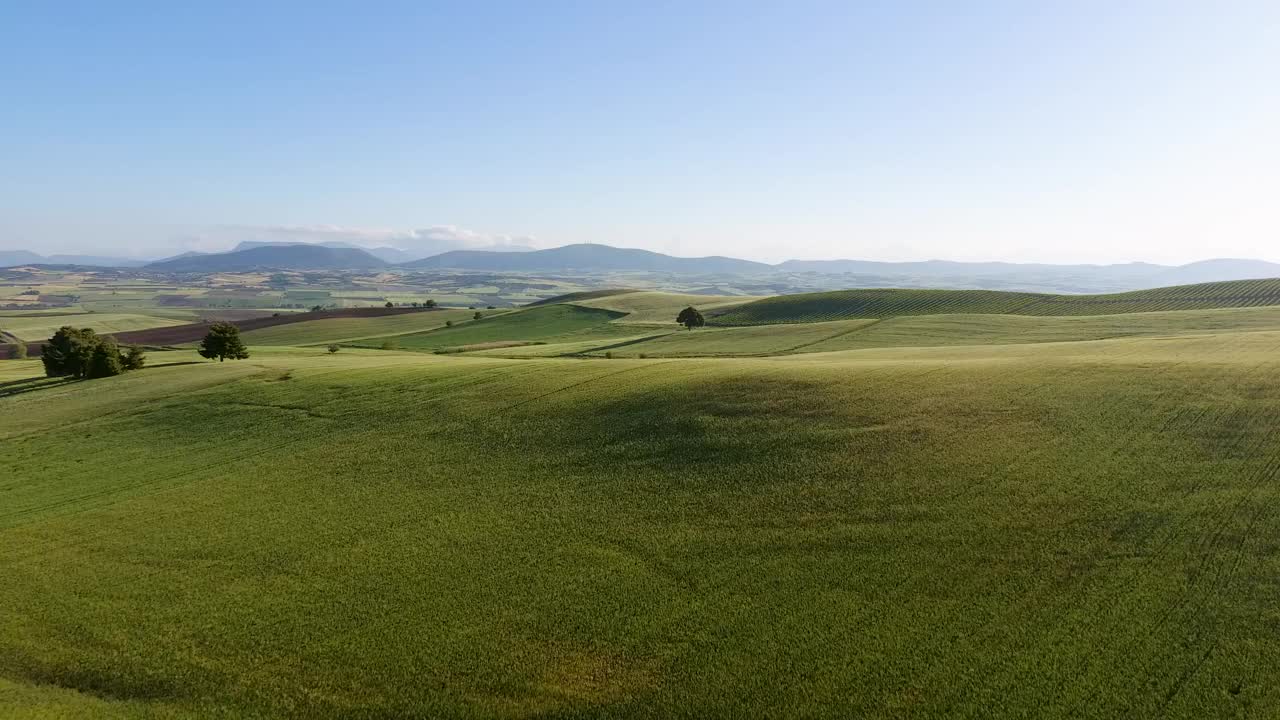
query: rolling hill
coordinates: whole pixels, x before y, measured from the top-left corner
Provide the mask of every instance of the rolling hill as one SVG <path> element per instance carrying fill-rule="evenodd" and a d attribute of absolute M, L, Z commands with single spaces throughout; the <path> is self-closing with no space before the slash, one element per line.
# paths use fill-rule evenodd
<path fill-rule="evenodd" d="M 389 267 L 388 263 L 361 249 L 351 248 L 336 248 L 310 244 L 292 244 L 288 245 L 266 245 L 226 253 L 190 255 L 145 265 L 146 270 L 189 273 L 249 271 L 263 269 L 325 270 L 352 270 L 375 269 Z"/>
<path fill-rule="evenodd" d="M 1008 314 L 1038 316 L 1101 315 L 1123 313 L 1280 305 L 1280 279 L 1248 280 L 1169 287 L 1123 293 L 1092 295 L 1057 295 L 976 290 L 865 289 L 777 296 L 754 301 L 720 312 L 710 311 L 707 322 L 719 325 L 745 325 L 823 321 L 858 318 L 882 318 L 908 315 L 967 314 Z"/>
<path fill-rule="evenodd" d="M 528 272 L 535 271 L 588 271 L 657 272 L 704 275 L 725 274 L 753 274 L 770 271 L 772 267 L 763 263 L 718 256 L 693 258 L 676 257 L 645 250 L 621 248 L 598 244 L 575 244 L 552 249 L 516 252 L 480 251 L 453 251 L 401 265 L 410 269 L 455 269 Z"/>
<path fill-rule="evenodd" d="M 250 361 L 193 364 L 194 353 L 154 353 L 146 370 L 80 384 L 40 378 L 36 361 L 0 362 L 0 438 L 10 465 L 0 522 L 0 715 L 11 717 L 597 718 L 706 717 L 1252 717 L 1280 706 L 1280 643 L 1273 641 L 1280 409 L 1280 332 L 1223 330 L 1205 335 L 1044 344 L 874 348 L 766 359 L 498 359 L 387 351 L 254 348 Z M 803 342 L 827 331 L 814 325 L 683 332 L 772 346 L 771 329 Z M 891 322 L 837 321 L 853 337 Z"/>

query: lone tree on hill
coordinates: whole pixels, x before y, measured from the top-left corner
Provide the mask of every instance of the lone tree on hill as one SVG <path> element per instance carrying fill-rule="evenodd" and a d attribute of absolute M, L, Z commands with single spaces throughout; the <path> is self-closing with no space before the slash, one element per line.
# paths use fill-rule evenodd
<path fill-rule="evenodd" d="M 238 327 L 230 323 L 224 322 L 215 322 L 210 326 L 210 330 L 201 343 L 197 352 L 203 357 L 210 359 L 216 358 L 221 362 L 228 358 L 233 359 L 249 359 L 249 354 L 240 337 Z"/>
<path fill-rule="evenodd" d="M 140 369 L 145 364 L 145 355 L 139 347 L 131 347 L 127 354 L 123 353 L 112 336 L 99 336 L 90 328 L 81 329 L 65 326 L 58 330 L 42 348 L 42 361 L 47 377 L 97 378 L 118 375 L 128 370 Z"/>
<path fill-rule="evenodd" d="M 394 307 L 394 303 L 391 301 L 387 301 L 384 306 L 386 308 L 390 309 Z"/>
<path fill-rule="evenodd" d="M 683 325 L 690 330 L 696 327 L 701 327 L 705 325 L 705 320 L 702 314 L 695 308 L 691 306 L 681 311 L 676 318 L 676 322 Z"/>
<path fill-rule="evenodd" d="M 340 351 L 340 346 L 336 344 L 331 344 L 327 346 L 327 350 L 330 354 L 334 354 Z"/>
<path fill-rule="evenodd" d="M 422 307 L 430 309 L 437 307 L 437 302 L 433 299 L 428 299 L 422 302 Z"/>

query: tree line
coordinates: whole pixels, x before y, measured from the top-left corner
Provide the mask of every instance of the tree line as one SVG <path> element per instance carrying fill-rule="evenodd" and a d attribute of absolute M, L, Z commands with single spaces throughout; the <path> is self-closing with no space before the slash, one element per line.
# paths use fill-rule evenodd
<path fill-rule="evenodd" d="M 147 357 L 142 348 L 134 344 L 122 349 L 113 336 L 99 335 L 91 328 L 77 328 L 63 325 L 42 347 L 41 360 L 47 377 L 68 377 L 78 379 L 90 379 L 114 376 L 144 367 Z M 238 327 L 228 322 L 214 322 L 197 350 L 198 354 L 205 358 L 223 361 L 227 359 L 248 359 L 249 353 L 240 337 Z"/>

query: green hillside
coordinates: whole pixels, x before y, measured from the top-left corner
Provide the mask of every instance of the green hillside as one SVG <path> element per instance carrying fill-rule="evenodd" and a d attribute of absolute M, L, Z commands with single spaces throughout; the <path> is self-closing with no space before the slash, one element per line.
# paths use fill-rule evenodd
<path fill-rule="evenodd" d="M 632 343 L 620 347 L 604 348 L 592 352 L 597 355 L 607 351 L 619 357 L 637 357 L 642 354 L 654 357 L 707 357 L 768 355 L 807 351 L 811 346 L 831 339 L 860 331 L 876 321 L 872 320 L 847 320 L 821 323 L 810 323 L 768 326 L 698 329 L 694 331 L 676 330 L 642 342 Z"/>
<path fill-rule="evenodd" d="M 709 328 L 692 331 L 659 331 L 608 342 L 541 345 L 535 348 L 496 350 L 485 355 L 516 357 L 611 353 L 618 357 L 724 357 L 823 352 L 875 348 L 1078 342 L 1129 337 L 1170 336 L 1237 331 L 1280 330 L 1280 306 L 1065 317 L 1034 317 L 1014 315 L 944 315 L 904 316 L 879 320 L 872 319 Z"/>
<path fill-rule="evenodd" d="M 626 314 L 616 322 L 623 323 L 665 324 L 675 327 L 675 318 L 682 309 L 689 306 L 695 306 L 705 311 L 728 309 L 760 298 L 751 296 L 704 295 L 651 291 L 633 291 L 625 293 L 574 301 L 574 304 L 611 310 Z"/>
<path fill-rule="evenodd" d="M 633 289 L 604 289 L 574 292 L 564 294 L 538 300 L 527 304 L 526 307 L 534 307 L 549 304 L 574 303 L 616 295 L 635 292 Z"/>
<path fill-rule="evenodd" d="M 958 314 L 1008 314 L 1032 316 L 1072 316 L 1280 305 L 1280 279 L 1199 284 L 1104 295 L 1056 295 L 979 290 L 862 289 L 768 297 L 720 312 L 710 311 L 707 321 L 719 325 L 748 325 L 823 321 L 856 318 L 882 318 L 918 315 Z"/>
<path fill-rule="evenodd" d="M 424 331 L 444 326 L 446 322 L 470 319 L 473 315 L 473 311 L 462 309 L 441 309 L 432 311 L 377 317 L 335 317 L 301 322 L 254 330 L 244 333 L 245 342 L 258 345 L 305 345 L 349 341 L 376 336 L 396 335 Z"/>
<path fill-rule="evenodd" d="M 612 321 L 623 316 L 620 312 L 561 304 L 553 304 L 512 312 L 502 313 L 476 321 L 470 320 L 448 327 L 421 333 L 368 338 L 352 342 L 354 346 L 376 348 L 390 341 L 399 349 L 418 350 L 441 350 L 502 341 L 522 341 L 555 342 L 610 338 L 636 334 L 635 328 L 616 326 Z"/>
<path fill-rule="evenodd" d="M 163 352 L 139 373 L 0 396 L 0 438 L 13 472 L 0 487 L 0 716 L 233 717 L 1006 717 L 1057 716 L 1196 718 L 1265 715 L 1280 704 L 1280 644 L 1272 640 L 1275 580 L 1280 574 L 1276 427 L 1280 422 L 1280 331 L 1066 344 L 872 349 L 774 359 L 614 360 L 503 360 L 399 352 L 256 349 L 251 361 L 163 366 Z M 5 377 L 39 372 L 32 361 L 9 361 Z"/>

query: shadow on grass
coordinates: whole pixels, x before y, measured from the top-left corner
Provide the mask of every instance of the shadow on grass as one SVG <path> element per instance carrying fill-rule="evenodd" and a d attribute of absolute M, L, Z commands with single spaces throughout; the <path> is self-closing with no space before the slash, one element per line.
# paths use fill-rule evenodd
<path fill-rule="evenodd" d="M 12 396 L 59 386 L 80 381 L 76 378 L 64 377 L 55 378 L 41 377 L 23 379 L 0 383 L 0 398 Z"/>

